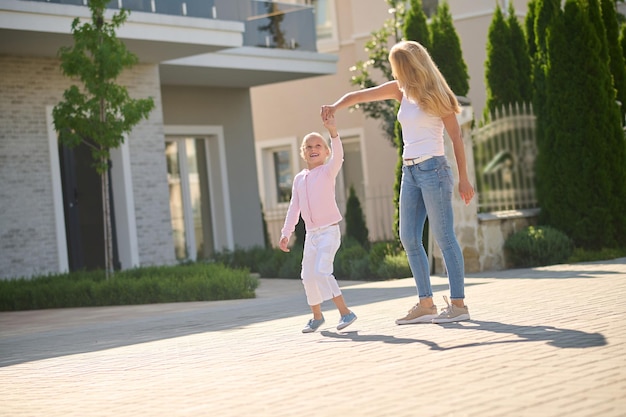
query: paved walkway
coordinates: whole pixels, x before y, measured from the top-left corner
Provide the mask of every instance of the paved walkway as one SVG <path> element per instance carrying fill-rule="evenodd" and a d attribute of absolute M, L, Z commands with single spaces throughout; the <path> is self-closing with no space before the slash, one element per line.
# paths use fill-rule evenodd
<path fill-rule="evenodd" d="M 404 314 L 416 299 L 412 278 L 381 282 L 341 282 L 346 300 L 360 318 L 341 333 L 333 327 L 339 317 L 331 302 L 323 304 L 327 321 L 322 330 L 311 335 L 299 332 L 309 317 L 301 285 L 297 280 L 262 280 L 256 299 L 212 302 L 0 313 L 0 416 L 151 416 L 277 417 L 282 416 L 514 416 L 626 416 L 626 258 L 610 261 L 468 275 L 466 293 L 473 321 L 457 324 L 395 326 L 394 319 Z M 432 277 L 437 300 L 441 308 L 448 283 L 443 277 Z"/>

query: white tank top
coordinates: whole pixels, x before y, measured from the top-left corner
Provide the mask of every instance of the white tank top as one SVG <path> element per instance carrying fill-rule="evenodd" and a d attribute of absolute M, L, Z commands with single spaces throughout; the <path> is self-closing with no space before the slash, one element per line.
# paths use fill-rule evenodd
<path fill-rule="evenodd" d="M 423 156 L 440 156 L 445 154 L 443 139 L 443 135 L 444 125 L 441 117 L 431 115 L 425 112 L 415 103 L 403 95 L 397 118 L 401 125 L 404 145 L 403 154 L 403 159 L 411 159 Z"/>

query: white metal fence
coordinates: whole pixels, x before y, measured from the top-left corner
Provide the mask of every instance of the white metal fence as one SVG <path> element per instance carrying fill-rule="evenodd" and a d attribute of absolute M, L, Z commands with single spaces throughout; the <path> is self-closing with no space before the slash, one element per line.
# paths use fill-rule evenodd
<path fill-rule="evenodd" d="M 393 202 L 394 194 L 391 188 L 379 186 L 381 187 L 366 187 L 365 192 L 366 196 L 365 201 L 360 201 L 367 225 L 370 239 L 371 242 L 382 241 L 386 241 L 394 239 L 393 234 L 393 225 L 395 213 L 395 208 Z M 283 225 L 287 209 L 286 204 L 279 207 L 264 209 L 264 216 L 268 228 L 268 232 L 272 245 L 276 246 L 280 237 L 280 231 Z M 337 202 L 341 212 L 345 215 L 346 203 L 344 196 L 338 195 Z M 345 219 L 341 224 L 343 229 L 345 226 Z"/>
<path fill-rule="evenodd" d="M 538 207 L 535 195 L 534 172 L 534 165 L 537 153 L 535 137 L 535 118 L 531 104 L 516 104 L 498 110 L 485 125 L 473 131 L 473 146 L 478 198 L 479 212 L 487 212 L 513 210 L 533 209 Z"/>

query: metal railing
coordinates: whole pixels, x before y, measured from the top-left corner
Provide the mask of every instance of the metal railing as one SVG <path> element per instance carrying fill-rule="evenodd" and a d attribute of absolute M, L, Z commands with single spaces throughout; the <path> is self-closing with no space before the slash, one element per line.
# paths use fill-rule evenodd
<path fill-rule="evenodd" d="M 488 212 L 510 210 L 518 210 L 538 208 L 535 192 L 534 175 L 534 164 L 537 153 L 537 148 L 535 138 L 535 117 L 530 104 L 516 104 L 498 110 L 491 115 L 491 119 L 483 126 L 474 130 L 472 135 L 478 197 L 479 212 Z"/>
<path fill-rule="evenodd" d="M 316 52 L 316 32 L 314 10 L 311 6 L 255 0 L 110 0 L 106 8 L 119 9 L 123 8 L 131 11 L 201 18 L 239 21 L 245 23 L 244 46 L 311 51 Z M 88 0 L 24 0 L 51 3 L 86 6 Z"/>

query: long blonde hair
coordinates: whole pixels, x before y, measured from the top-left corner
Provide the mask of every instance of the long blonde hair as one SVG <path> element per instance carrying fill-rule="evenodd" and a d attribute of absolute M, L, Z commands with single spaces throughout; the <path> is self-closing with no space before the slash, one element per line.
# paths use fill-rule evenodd
<path fill-rule="evenodd" d="M 392 72 L 405 96 L 418 104 L 427 113 L 442 117 L 461 111 L 456 97 L 427 51 L 422 45 L 414 41 L 401 41 L 392 47 L 389 54 L 389 61 L 392 68 Z"/>

